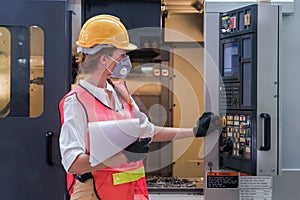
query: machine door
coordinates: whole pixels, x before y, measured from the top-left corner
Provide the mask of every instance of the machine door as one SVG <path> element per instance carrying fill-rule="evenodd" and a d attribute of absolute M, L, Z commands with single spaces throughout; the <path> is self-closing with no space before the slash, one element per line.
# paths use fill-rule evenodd
<path fill-rule="evenodd" d="M 2 1 L 0 7 L 0 119 L 1 135 L 0 144 L 1 160 L 0 166 L 1 176 L 0 189 L 1 199 L 10 200 L 22 199 L 35 200 L 39 199 L 48 200 L 59 200 L 64 198 L 65 184 L 65 173 L 60 163 L 58 139 L 60 124 L 58 108 L 59 101 L 68 88 L 68 67 L 69 59 L 68 52 L 67 27 L 69 15 L 66 11 L 65 1 L 20 1 Z"/>

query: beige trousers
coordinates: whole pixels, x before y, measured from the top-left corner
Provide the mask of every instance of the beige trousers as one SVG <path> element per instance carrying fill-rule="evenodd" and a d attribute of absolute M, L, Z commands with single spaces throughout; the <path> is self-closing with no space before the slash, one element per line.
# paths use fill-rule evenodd
<path fill-rule="evenodd" d="M 94 179 L 90 179 L 82 183 L 80 181 L 76 180 L 76 182 L 74 186 L 74 190 L 72 195 L 71 196 L 71 200 L 98 200 L 98 199 L 94 191 L 93 180 Z"/>

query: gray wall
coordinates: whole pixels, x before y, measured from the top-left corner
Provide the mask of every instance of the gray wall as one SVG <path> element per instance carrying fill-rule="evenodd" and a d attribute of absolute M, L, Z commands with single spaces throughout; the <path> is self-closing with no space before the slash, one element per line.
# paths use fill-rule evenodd
<path fill-rule="evenodd" d="M 282 169 L 298 169 L 300 174 L 300 159 L 298 151 L 300 138 L 299 122 L 300 104 L 299 106 L 300 100 L 299 77 L 300 73 L 299 61 L 300 53 L 300 22 L 300 1 L 296 0 L 295 3 L 295 10 L 294 14 L 290 15 L 283 16 L 282 33 L 282 44 L 281 42 L 282 50 L 282 65 L 280 85 L 281 85 L 281 98 L 282 110 L 281 114 L 282 128 L 282 140 L 283 144 L 282 155 Z"/>
<path fill-rule="evenodd" d="M 300 137 L 299 122 L 300 104 L 299 106 L 300 98 L 299 80 L 300 70 L 299 64 L 300 48 L 300 28 L 299 24 L 300 16 L 300 1 L 296 0 L 294 7 L 295 12 L 291 15 L 283 15 L 282 34 L 282 64 L 280 85 L 281 89 L 281 110 L 282 136 L 282 170 L 283 172 L 281 176 L 274 177 L 273 192 L 273 200 L 280 200 L 285 199 L 294 200 L 299 200 L 300 194 L 300 157 L 298 152 Z"/>

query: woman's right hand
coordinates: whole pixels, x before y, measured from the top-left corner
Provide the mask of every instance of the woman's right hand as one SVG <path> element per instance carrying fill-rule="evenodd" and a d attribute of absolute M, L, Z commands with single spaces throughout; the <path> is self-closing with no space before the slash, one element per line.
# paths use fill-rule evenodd
<path fill-rule="evenodd" d="M 128 163 L 133 162 L 135 162 L 141 160 L 145 158 L 150 149 L 150 145 L 149 144 L 151 140 L 150 136 L 145 138 L 141 138 L 140 140 L 136 141 L 125 148 L 123 152 L 127 158 L 128 159 Z"/>

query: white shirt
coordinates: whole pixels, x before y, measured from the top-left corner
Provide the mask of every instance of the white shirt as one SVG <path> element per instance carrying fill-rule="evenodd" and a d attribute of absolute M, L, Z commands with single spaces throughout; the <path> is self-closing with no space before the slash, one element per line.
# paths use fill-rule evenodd
<path fill-rule="evenodd" d="M 60 136 L 59 140 L 60 144 L 60 148 L 62 159 L 62 164 L 67 172 L 78 155 L 86 153 L 87 145 L 87 140 L 88 126 L 85 111 L 82 105 L 78 100 L 75 95 L 71 95 L 65 98 L 65 102 L 63 106 L 64 112 L 64 123 L 61 128 Z M 115 100 L 115 110 L 122 110 L 122 104 L 116 92 L 111 85 L 107 82 L 107 88 L 99 88 L 91 84 L 84 80 L 80 80 L 80 85 L 87 89 L 91 93 L 100 101 L 104 104 L 109 107 L 109 104 L 107 100 L 108 96 L 105 90 L 111 91 Z M 133 109 L 132 109 L 134 117 L 140 120 L 141 137 L 153 137 L 154 133 L 154 125 L 150 122 L 145 114 L 141 112 L 131 96 Z"/>

